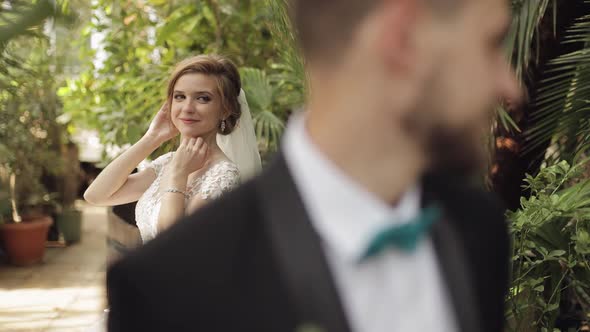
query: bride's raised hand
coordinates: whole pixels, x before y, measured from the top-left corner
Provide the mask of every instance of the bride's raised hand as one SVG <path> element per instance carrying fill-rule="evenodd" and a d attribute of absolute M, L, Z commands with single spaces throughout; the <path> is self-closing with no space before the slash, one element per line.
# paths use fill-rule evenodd
<path fill-rule="evenodd" d="M 180 145 L 174 154 L 172 161 L 173 167 L 180 174 L 188 176 L 190 174 L 202 168 L 206 163 L 208 155 L 208 144 L 201 138 L 190 138 L 184 137 Z"/>
<path fill-rule="evenodd" d="M 179 134 L 178 129 L 174 125 L 171 120 L 171 113 L 168 106 L 168 102 L 165 102 L 160 109 L 150 124 L 146 135 L 151 137 L 157 140 L 161 144 L 173 138 Z"/>

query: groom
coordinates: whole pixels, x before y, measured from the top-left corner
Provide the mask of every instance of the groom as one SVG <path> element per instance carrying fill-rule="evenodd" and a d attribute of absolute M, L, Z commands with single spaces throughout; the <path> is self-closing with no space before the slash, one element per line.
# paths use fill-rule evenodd
<path fill-rule="evenodd" d="M 306 113 L 290 120 L 280 154 L 261 176 L 192 215 L 116 265 L 108 272 L 109 331 L 316 331 L 335 332 L 358 331 L 432 331 L 497 332 L 503 330 L 503 300 L 508 284 L 508 239 L 503 212 L 494 199 L 482 191 L 467 185 L 466 178 L 482 164 L 485 131 L 493 106 L 500 98 L 519 99 L 518 85 L 503 55 L 502 42 L 510 20 L 507 0 L 291 0 L 290 9 L 306 59 L 311 84 Z"/>

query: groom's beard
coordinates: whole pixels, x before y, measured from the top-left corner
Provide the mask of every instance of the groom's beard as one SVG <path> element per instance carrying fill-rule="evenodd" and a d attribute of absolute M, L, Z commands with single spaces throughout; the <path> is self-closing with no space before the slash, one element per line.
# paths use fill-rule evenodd
<path fill-rule="evenodd" d="M 436 121 L 436 115 L 430 112 L 437 112 L 432 109 L 428 109 L 432 111 L 415 110 L 404 119 L 404 127 L 407 135 L 413 140 L 419 143 L 418 145 L 422 150 L 428 161 L 428 171 L 440 172 L 461 175 L 468 175 L 484 169 L 486 162 L 486 152 L 483 135 L 481 137 L 475 128 L 464 128 L 458 129 L 446 127 L 440 120 Z"/>
<path fill-rule="evenodd" d="M 475 121 L 463 127 L 452 127 L 445 121 L 444 112 L 437 98 L 423 98 L 413 111 L 407 113 L 402 122 L 405 133 L 411 139 L 418 143 L 429 163 L 428 171 L 450 173 L 460 175 L 469 175 L 485 169 L 487 148 L 484 138 L 485 133 L 480 130 L 485 128 L 485 124 L 479 126 Z M 436 91 L 432 89 L 428 91 Z"/>
<path fill-rule="evenodd" d="M 426 141 L 425 150 L 430 160 L 430 168 L 432 171 L 458 175 L 470 175 L 484 170 L 486 162 L 486 146 L 482 135 L 481 137 L 468 128 L 461 130 L 451 130 L 447 128 L 439 127 L 435 127 Z"/>

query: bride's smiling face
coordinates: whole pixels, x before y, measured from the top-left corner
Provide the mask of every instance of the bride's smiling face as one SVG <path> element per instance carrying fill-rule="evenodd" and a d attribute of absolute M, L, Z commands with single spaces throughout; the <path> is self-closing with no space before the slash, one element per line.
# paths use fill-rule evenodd
<path fill-rule="evenodd" d="M 224 118 L 224 114 L 221 97 L 218 91 L 218 86 L 216 78 L 212 76 L 199 73 L 187 73 L 179 78 L 176 83 L 171 98 L 171 114 L 172 122 L 182 135 L 186 137 L 207 137 L 218 132 L 219 125 Z"/>

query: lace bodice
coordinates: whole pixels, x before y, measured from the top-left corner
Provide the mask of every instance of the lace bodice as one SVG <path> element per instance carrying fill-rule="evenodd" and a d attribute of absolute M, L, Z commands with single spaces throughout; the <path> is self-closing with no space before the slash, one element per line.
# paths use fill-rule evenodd
<path fill-rule="evenodd" d="M 137 225 L 144 243 L 154 238 L 157 234 L 157 221 L 161 205 L 162 192 L 160 190 L 160 184 L 162 176 L 172 158 L 173 152 L 171 152 L 161 156 L 149 164 L 144 168 L 152 168 L 156 174 L 156 178 L 154 181 L 137 202 L 135 214 Z M 197 195 L 204 200 L 215 199 L 238 185 L 240 180 L 240 176 L 237 166 L 233 163 L 229 161 L 220 161 L 213 165 L 201 176 L 195 179 L 187 185 L 187 193 L 189 197 L 193 197 Z M 185 204 L 189 201 L 185 199 Z"/>

